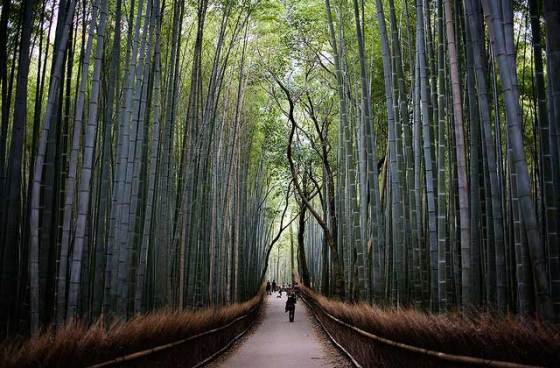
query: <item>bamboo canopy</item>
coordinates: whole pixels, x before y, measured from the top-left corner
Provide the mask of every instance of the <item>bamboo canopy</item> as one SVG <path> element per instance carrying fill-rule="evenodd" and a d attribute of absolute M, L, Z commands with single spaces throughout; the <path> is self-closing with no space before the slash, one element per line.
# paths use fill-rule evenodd
<path fill-rule="evenodd" d="M 198 309 L 246 301 L 255 295 L 264 281 L 299 282 L 344 301 L 420 309 L 432 313 L 489 311 L 560 322 L 560 16 L 558 0 L 372 0 L 167 0 L 0 0 L 0 336 L 24 335 L 77 320 L 124 319 L 159 309 Z"/>

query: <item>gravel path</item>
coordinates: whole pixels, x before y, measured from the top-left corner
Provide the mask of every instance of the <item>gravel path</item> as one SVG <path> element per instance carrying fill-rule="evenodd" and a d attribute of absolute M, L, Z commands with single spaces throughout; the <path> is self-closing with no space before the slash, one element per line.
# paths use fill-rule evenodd
<path fill-rule="evenodd" d="M 278 299 L 275 294 L 265 298 L 265 304 L 260 320 L 250 333 L 228 352 L 210 366 L 214 368 L 236 368 L 255 367 L 274 368 L 279 367 L 317 368 L 334 367 L 338 368 L 351 367 L 347 360 L 341 356 L 326 337 L 303 302 L 297 301 L 295 319 L 293 323 L 288 322 L 288 315 L 284 311 L 286 295 Z"/>

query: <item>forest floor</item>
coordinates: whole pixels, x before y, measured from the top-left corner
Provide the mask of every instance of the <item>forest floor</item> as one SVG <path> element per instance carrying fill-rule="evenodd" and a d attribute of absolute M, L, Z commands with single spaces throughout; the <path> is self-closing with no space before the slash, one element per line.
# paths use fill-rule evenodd
<path fill-rule="evenodd" d="M 284 313 L 286 294 L 280 299 L 275 292 L 272 296 L 265 296 L 264 307 L 260 319 L 249 334 L 211 365 L 212 368 L 241 368 L 250 367 L 283 368 L 287 367 L 310 368 L 334 367 L 341 368 L 352 367 L 347 359 L 341 355 L 328 339 L 315 320 L 310 312 L 302 301 L 298 301 L 296 306 L 295 319 L 293 323 L 288 322 L 288 313 Z"/>

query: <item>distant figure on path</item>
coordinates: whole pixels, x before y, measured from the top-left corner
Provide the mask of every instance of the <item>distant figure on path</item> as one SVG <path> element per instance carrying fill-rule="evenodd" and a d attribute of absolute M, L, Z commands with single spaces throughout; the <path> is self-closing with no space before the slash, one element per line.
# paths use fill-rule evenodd
<path fill-rule="evenodd" d="M 267 295 L 271 295 L 271 285 L 270 281 L 267 281 L 266 290 Z"/>
<path fill-rule="evenodd" d="M 285 312 L 289 312 L 289 321 L 292 322 L 294 321 L 296 299 L 296 297 L 294 293 L 289 293 L 287 299 L 285 308 Z"/>
<path fill-rule="evenodd" d="M 277 289 L 277 285 L 274 279 L 272 282 L 272 290 L 274 293 Z"/>

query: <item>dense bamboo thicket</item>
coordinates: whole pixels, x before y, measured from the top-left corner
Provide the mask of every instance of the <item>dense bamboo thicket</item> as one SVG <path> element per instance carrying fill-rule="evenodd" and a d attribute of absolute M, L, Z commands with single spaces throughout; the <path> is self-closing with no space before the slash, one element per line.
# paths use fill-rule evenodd
<path fill-rule="evenodd" d="M 297 276 L 303 283 L 347 301 L 420 308 L 433 312 L 488 310 L 560 321 L 559 199 L 560 195 L 560 2 L 554 0 L 38 0 L 0 0 L 0 334 L 30 333 L 50 324 L 61 325 L 76 318 L 91 322 L 100 316 L 122 318 L 165 307 L 194 309 L 243 301 L 253 296 L 264 278 L 286 282 Z"/>
<path fill-rule="evenodd" d="M 288 123 L 287 153 L 294 186 L 308 212 L 308 223 L 298 231 L 308 232 L 299 265 L 301 280 L 321 291 L 347 300 L 397 306 L 413 306 L 434 312 L 488 310 L 559 321 L 560 309 L 558 254 L 559 248 L 557 202 L 560 182 L 558 148 L 557 75 L 559 5 L 557 1 L 404 0 L 348 1 L 327 0 L 306 5 L 300 2 L 286 2 L 286 19 L 295 40 L 291 43 L 291 64 L 281 71 L 271 70 L 275 82 L 271 92 Z"/>
<path fill-rule="evenodd" d="M 182 309 L 228 304 L 252 298 L 260 286 L 260 274 L 265 266 L 266 246 L 277 209 L 267 207 L 267 196 L 274 197 L 284 190 L 269 180 L 267 156 L 258 154 L 266 143 L 258 106 L 251 96 L 257 78 L 253 76 L 256 55 L 248 52 L 254 45 L 253 2 L 223 3 L 147 0 L 113 0 L 9 1 L 2 2 L 2 68 L 1 194 L 1 334 L 33 331 L 50 324 L 60 325 L 76 317 L 90 322 L 101 316 L 122 318 L 164 307 Z"/>

